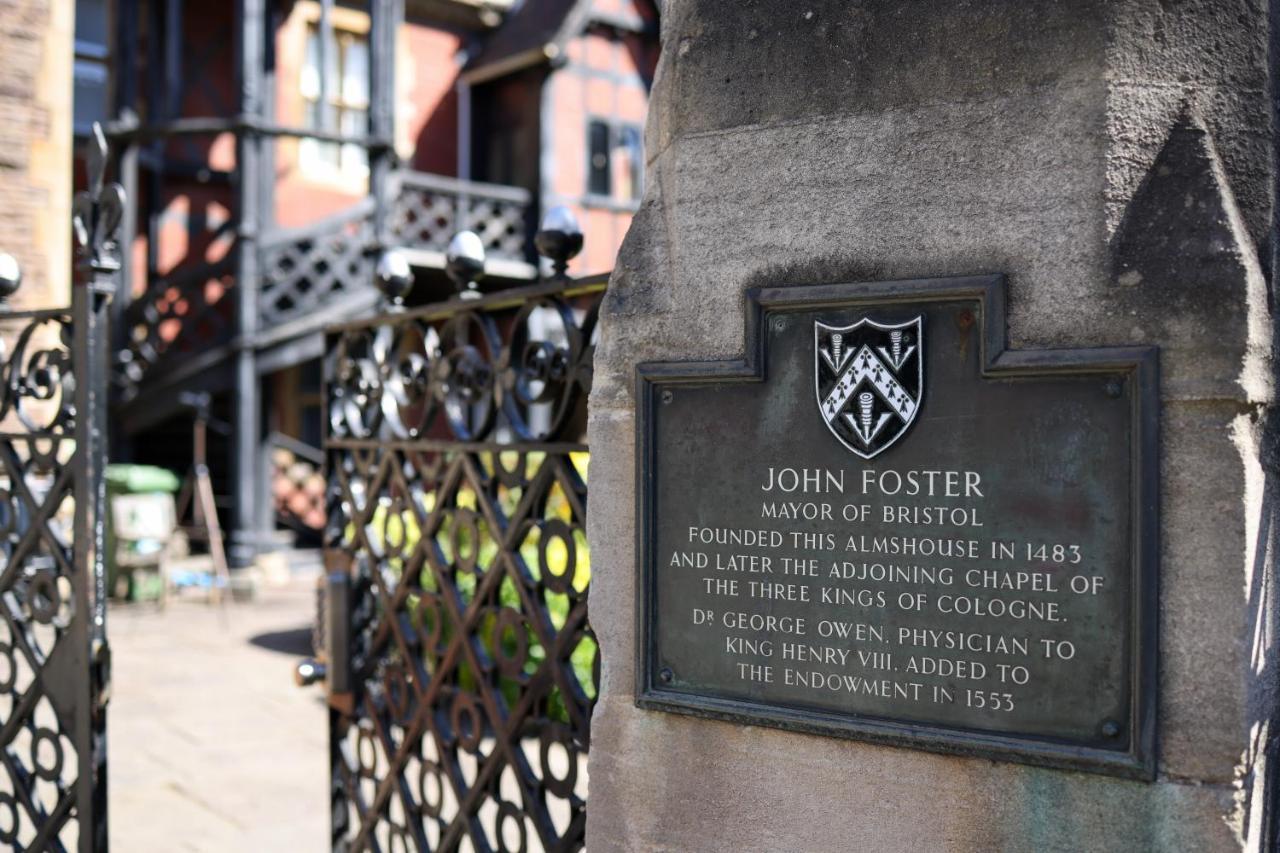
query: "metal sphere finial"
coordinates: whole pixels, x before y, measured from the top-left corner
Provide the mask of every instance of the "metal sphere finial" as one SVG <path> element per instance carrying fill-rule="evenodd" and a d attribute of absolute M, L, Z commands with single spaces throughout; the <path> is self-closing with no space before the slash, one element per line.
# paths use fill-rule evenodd
<path fill-rule="evenodd" d="M 414 276 L 407 256 L 401 249 L 393 248 L 383 251 L 378 260 L 375 272 L 376 282 L 393 311 L 403 309 L 403 302 L 414 285 Z"/>
<path fill-rule="evenodd" d="M 484 276 L 486 255 L 483 242 L 477 233 L 469 230 L 464 230 L 455 235 L 448 245 L 446 255 L 446 272 L 463 299 L 475 299 L 481 296 L 476 282 Z"/>
<path fill-rule="evenodd" d="M 583 235 L 577 219 L 571 210 L 564 206 L 557 206 L 550 209 L 544 217 L 535 238 L 535 245 L 539 253 L 552 261 L 556 276 L 563 277 L 566 273 L 569 260 L 576 256 L 583 247 Z"/>
<path fill-rule="evenodd" d="M 6 300 L 18 290 L 22 282 L 22 272 L 20 264 L 15 256 L 7 252 L 0 252 L 0 301 Z"/>

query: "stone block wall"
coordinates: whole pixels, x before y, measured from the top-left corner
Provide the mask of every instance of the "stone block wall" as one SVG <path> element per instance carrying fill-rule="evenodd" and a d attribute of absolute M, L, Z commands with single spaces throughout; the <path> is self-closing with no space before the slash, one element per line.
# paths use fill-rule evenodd
<path fill-rule="evenodd" d="M 591 409 L 592 620 L 603 650 L 603 684 L 593 728 L 588 845 L 600 850 L 1263 850 L 1276 702 L 1275 506 L 1271 276 L 1276 179 L 1270 8 L 1264 1 L 982 0 L 941 4 L 887 0 L 684 0 L 666 5 L 662 55 L 647 128 L 649 179 L 645 201 L 624 245 L 604 308 Z M 1158 778 L 1149 784 L 694 719 L 635 708 L 635 364 L 644 361 L 742 357 L 744 291 L 754 287 L 1003 272 L 1009 281 L 1009 343 L 1015 348 L 1149 344 L 1161 347 L 1161 578 Z"/>
<path fill-rule="evenodd" d="M 70 294 L 70 206 L 72 194 L 72 72 L 74 3 L 61 0 L 10 0 L 0 3 L 0 115 L 0 251 L 15 255 L 22 267 L 25 282 L 13 304 L 23 307 L 46 307 L 69 302 Z"/>

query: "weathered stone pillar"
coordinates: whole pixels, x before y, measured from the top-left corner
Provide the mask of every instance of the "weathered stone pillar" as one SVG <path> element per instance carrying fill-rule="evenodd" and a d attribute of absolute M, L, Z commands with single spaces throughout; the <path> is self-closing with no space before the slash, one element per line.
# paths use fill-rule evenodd
<path fill-rule="evenodd" d="M 0 26 L 0 46 L 6 59 L 0 72 L 0 106 L 5 116 L 0 141 L 0 250 L 18 260 L 24 283 L 9 305 L 14 308 L 31 309 L 70 304 L 71 278 L 70 204 L 73 193 L 73 138 L 72 115 L 74 6 L 41 2 L 7 3 Z"/>
<path fill-rule="evenodd" d="M 929 3 L 892 0 L 682 0 L 668 5 L 647 133 L 649 177 L 645 200 L 624 244 L 604 307 L 591 407 L 591 614 L 603 651 L 602 688 L 592 731 L 588 841 L 591 850 L 1272 850 L 1278 655 L 1274 565 L 1277 459 L 1270 417 L 1273 383 L 1270 275 L 1276 228 L 1272 10 L 1262 1 L 1017 0 Z M 986 274 L 1007 276 L 1009 345 L 1015 349 L 1146 345 L 1160 348 L 1159 667 L 1155 780 L 1139 781 L 714 721 L 636 707 L 636 365 L 642 362 L 743 358 L 745 294 L 748 288 Z"/>

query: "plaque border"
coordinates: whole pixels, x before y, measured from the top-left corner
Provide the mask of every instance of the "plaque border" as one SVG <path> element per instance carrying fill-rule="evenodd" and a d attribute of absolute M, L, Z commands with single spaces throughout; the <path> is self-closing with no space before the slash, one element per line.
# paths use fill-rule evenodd
<path fill-rule="evenodd" d="M 1158 661 L 1159 489 L 1159 360 L 1156 346 L 1029 350 L 1009 350 L 1007 343 L 1005 278 L 1001 273 L 975 276 L 752 288 L 745 292 L 745 357 L 737 360 L 645 362 L 636 365 L 636 591 L 635 705 L 640 708 L 943 753 L 1092 772 L 1149 781 L 1155 780 Z M 1069 741 L 799 708 L 662 689 L 655 674 L 654 599 L 656 581 L 650 544 L 655 534 L 652 430 L 661 392 L 682 386 L 765 382 L 767 369 L 765 325 L 771 315 L 866 305 L 909 305 L 942 301 L 976 301 L 980 328 L 980 379 L 1062 375 L 1122 376 L 1132 411 L 1131 524 L 1130 696 L 1128 749 L 1101 749 Z"/>

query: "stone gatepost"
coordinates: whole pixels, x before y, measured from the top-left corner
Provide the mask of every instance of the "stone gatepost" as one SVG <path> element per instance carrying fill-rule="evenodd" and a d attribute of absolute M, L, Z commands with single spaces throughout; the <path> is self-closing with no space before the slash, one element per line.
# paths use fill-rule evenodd
<path fill-rule="evenodd" d="M 604 656 L 591 748 L 588 842 L 590 850 L 1273 850 L 1277 657 L 1271 271 L 1276 229 L 1272 10 L 1256 0 L 977 0 L 942 4 L 893 0 L 681 0 L 667 4 L 647 134 L 648 186 L 604 302 L 591 403 L 591 616 Z M 837 507 L 827 522 L 765 507 L 771 486 Z M 931 470 L 942 521 L 917 515 L 929 505 L 880 477 Z M 881 542 L 850 556 L 843 542 L 860 530 L 899 538 L 894 552 Z M 943 540 L 971 541 L 975 555 L 920 556 Z M 854 625 L 843 641 L 816 634 L 818 619 Z M 771 546 L 757 532 L 837 537 Z M 866 650 L 888 653 L 881 674 L 848 658 Z M 735 557 L 774 560 L 773 572 L 721 565 Z M 776 568 L 782 557 L 814 559 L 802 578 Z M 788 640 L 809 650 L 803 667 L 778 652 Z M 1071 638 L 1074 661 L 1039 651 Z M 874 562 L 900 566 L 896 581 L 868 571 Z M 996 666 L 1023 662 L 1022 677 L 1000 679 Z M 839 561 L 851 563 L 854 581 L 827 575 Z M 720 547 L 716 531 L 738 531 L 737 548 Z M 769 617 L 809 618 L 807 630 L 771 621 Z M 820 605 L 825 588 L 848 597 Z"/>

